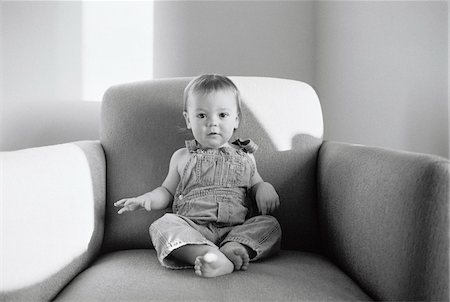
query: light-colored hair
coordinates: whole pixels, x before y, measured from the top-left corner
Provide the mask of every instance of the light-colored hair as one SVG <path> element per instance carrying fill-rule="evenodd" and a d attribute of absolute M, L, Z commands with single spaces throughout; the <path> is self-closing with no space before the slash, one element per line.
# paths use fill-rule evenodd
<path fill-rule="evenodd" d="M 190 97 L 195 94 L 200 95 L 206 95 L 213 92 L 220 91 L 229 91 L 233 93 L 236 99 L 237 111 L 240 118 L 241 116 L 241 98 L 239 90 L 236 86 L 228 77 L 216 74 L 204 74 L 194 78 L 187 86 L 184 91 L 184 102 L 183 111 L 187 113 L 187 104 Z"/>

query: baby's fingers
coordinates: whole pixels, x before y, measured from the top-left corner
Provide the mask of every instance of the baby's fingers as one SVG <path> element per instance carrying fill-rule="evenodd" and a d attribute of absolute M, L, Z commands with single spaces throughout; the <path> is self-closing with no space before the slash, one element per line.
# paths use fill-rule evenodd
<path fill-rule="evenodd" d="M 280 199 L 276 198 L 272 200 L 268 203 L 267 210 L 268 213 L 271 213 L 278 209 L 279 205 L 279 200 Z"/>
<path fill-rule="evenodd" d="M 267 212 L 268 214 L 273 212 L 274 210 L 274 203 L 270 203 L 268 206 Z"/>
<path fill-rule="evenodd" d="M 121 214 L 127 211 L 130 211 L 128 207 L 125 206 L 119 210 L 118 213 L 119 214 Z"/>
<path fill-rule="evenodd" d="M 122 206 L 129 200 L 127 199 L 122 199 L 114 203 L 114 206 L 117 207 Z"/>
<path fill-rule="evenodd" d="M 266 215 L 267 213 L 268 207 L 267 209 L 267 204 L 264 202 L 262 202 L 258 204 L 258 206 L 259 210 L 262 215 Z"/>
<path fill-rule="evenodd" d="M 275 201 L 274 208 L 273 210 L 275 210 L 279 208 L 280 204 L 279 197 L 277 197 Z"/>

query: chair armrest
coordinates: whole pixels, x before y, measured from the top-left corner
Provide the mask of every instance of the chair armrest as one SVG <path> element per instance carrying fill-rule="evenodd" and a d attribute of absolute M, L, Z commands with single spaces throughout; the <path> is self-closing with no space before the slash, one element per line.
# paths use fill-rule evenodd
<path fill-rule="evenodd" d="M 441 157 L 333 142 L 324 142 L 319 152 L 318 166 L 319 212 L 323 244 L 329 256 L 373 297 L 380 300 L 449 300 L 449 261 L 448 257 L 449 237 L 449 161 Z"/>
<path fill-rule="evenodd" d="M 0 153 L 1 229 L 1 272 L 2 276 L 1 289 L 2 301 L 48 301 L 55 297 L 62 288 L 92 261 L 100 249 L 103 236 L 105 200 L 105 157 L 100 143 L 96 141 L 83 141 L 72 143 Z"/>

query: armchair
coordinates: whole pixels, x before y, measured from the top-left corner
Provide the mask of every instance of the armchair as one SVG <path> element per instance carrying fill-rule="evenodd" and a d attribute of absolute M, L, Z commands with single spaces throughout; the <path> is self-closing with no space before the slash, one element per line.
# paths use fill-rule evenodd
<path fill-rule="evenodd" d="M 449 160 L 440 157 L 322 140 L 323 124 L 319 100 L 313 89 L 305 83 L 284 79 L 249 77 L 231 77 L 241 91 L 244 103 L 244 117 L 235 137 L 252 138 L 261 147 L 255 155 L 261 176 L 275 186 L 280 196 L 281 206 L 275 214 L 283 230 L 282 251 L 274 257 L 250 264 L 250 269 L 211 279 L 198 278 L 191 270 L 167 270 L 159 264 L 148 234 L 150 224 L 169 210 L 147 212 L 141 211 L 119 215 L 113 203 L 122 198 L 142 194 L 161 184 L 167 172 L 170 155 L 188 138 L 182 115 L 182 94 L 190 78 L 175 78 L 129 83 L 111 87 L 105 94 L 102 105 L 100 140 L 79 142 L 1 153 L 2 223 L 2 300 L 13 301 L 209 301 L 412 300 L 449 300 Z"/>

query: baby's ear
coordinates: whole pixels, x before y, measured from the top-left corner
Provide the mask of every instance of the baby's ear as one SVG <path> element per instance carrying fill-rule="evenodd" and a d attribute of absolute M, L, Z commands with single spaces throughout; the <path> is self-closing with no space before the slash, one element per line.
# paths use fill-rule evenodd
<path fill-rule="evenodd" d="M 191 129 L 191 127 L 189 117 L 187 112 L 185 111 L 184 110 L 183 115 L 185 119 L 187 129 Z"/>
<path fill-rule="evenodd" d="M 240 121 L 240 116 L 241 115 L 237 114 L 234 128 L 236 131 L 238 129 Z"/>

